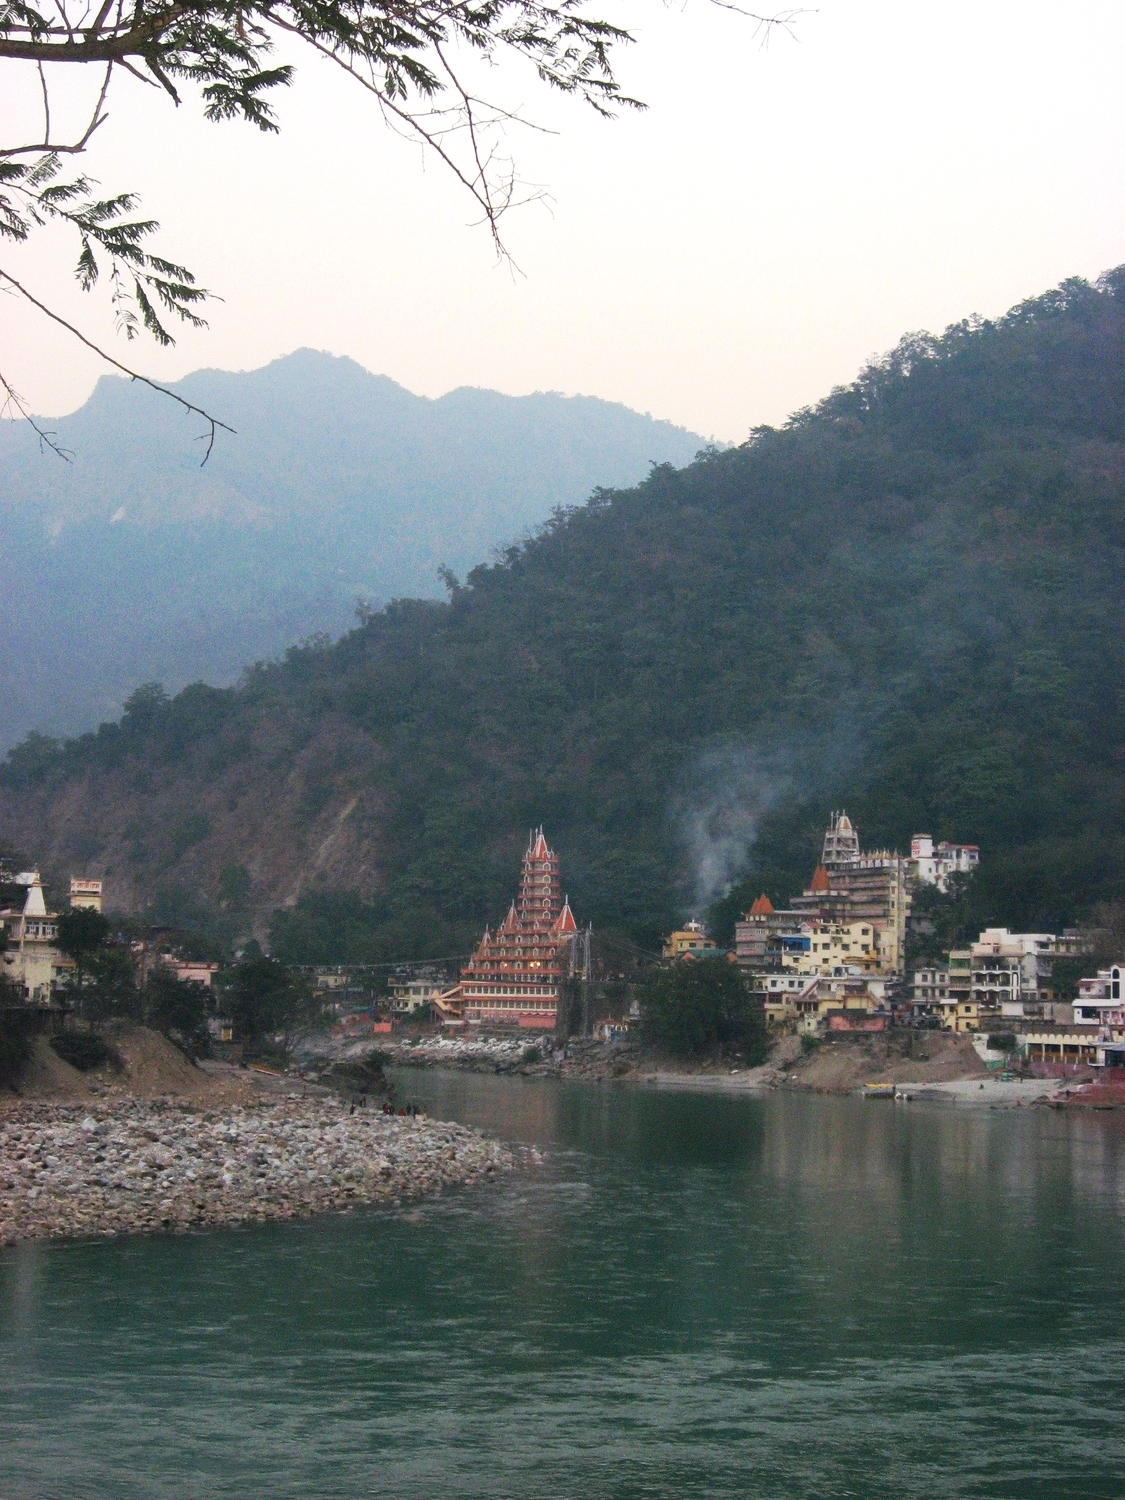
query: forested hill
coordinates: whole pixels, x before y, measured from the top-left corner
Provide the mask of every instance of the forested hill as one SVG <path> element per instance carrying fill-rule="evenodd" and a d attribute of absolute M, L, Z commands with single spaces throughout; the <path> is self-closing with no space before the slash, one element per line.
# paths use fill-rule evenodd
<path fill-rule="evenodd" d="M 529 825 L 545 823 L 578 917 L 645 939 L 745 877 L 726 910 L 763 885 L 777 901 L 808 881 L 828 810 L 846 805 L 867 845 L 905 846 L 915 830 L 981 844 L 980 911 L 995 921 L 1051 929 L 1125 888 L 1125 623 L 1119 604 L 1125 539 L 1125 268 L 1093 286 L 1073 281 L 994 322 L 957 325 L 940 338 L 913 336 L 849 387 L 735 450 L 703 456 L 683 471 L 661 466 L 634 490 L 599 493 L 492 566 L 478 568 L 447 602 L 397 602 L 330 648 L 296 649 L 234 691 L 192 687 L 170 702 L 141 693 L 119 723 L 70 743 L 29 742 L 10 756 L 0 792 L 0 839 L 28 860 L 106 876 L 113 903 L 237 926 L 287 904 L 273 938 L 289 956 L 330 959 L 458 952 L 508 904 Z"/>
<path fill-rule="evenodd" d="M 305 349 L 251 372 L 196 371 L 172 389 L 238 430 L 220 434 L 206 466 L 201 468 L 200 420 L 149 388 L 117 377 L 104 377 L 81 410 L 46 425 L 72 457 L 69 463 L 42 449 L 28 422 L 0 422 L 0 753 L 32 729 L 55 734 L 81 732 L 120 712 L 124 700 L 139 683 L 158 678 L 172 690 L 201 677 L 212 684 L 235 682 L 248 662 L 276 656 L 297 639 L 351 627 L 357 597 L 380 602 L 399 596 L 441 597 L 439 564 L 461 574 L 548 517 L 556 506 L 584 500 L 596 483 L 632 484 L 657 461 L 689 462 L 705 440 L 609 401 L 547 393 L 512 398 L 489 390 L 460 389 L 430 401 L 351 361 Z"/>

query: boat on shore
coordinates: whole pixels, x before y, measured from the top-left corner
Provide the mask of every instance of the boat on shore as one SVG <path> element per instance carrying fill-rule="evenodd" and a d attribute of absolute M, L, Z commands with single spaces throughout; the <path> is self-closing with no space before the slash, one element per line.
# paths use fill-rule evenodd
<path fill-rule="evenodd" d="M 895 1099 L 895 1084 L 891 1082 L 876 1082 L 863 1085 L 863 1097 L 867 1099 Z"/>

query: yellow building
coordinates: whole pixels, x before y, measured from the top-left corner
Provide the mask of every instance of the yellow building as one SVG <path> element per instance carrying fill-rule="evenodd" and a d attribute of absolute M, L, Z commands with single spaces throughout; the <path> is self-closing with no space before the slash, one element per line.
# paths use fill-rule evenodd
<path fill-rule="evenodd" d="M 666 959 L 678 959 L 689 953 L 698 957 L 716 951 L 716 943 L 706 936 L 703 926 L 698 921 L 692 920 L 687 923 L 685 928 L 672 933 L 662 949 L 662 956 Z"/>
<path fill-rule="evenodd" d="M 754 991 L 762 1000 L 767 1025 L 781 1029 L 788 1029 L 794 1022 L 801 1023 L 804 1018 L 811 1017 L 815 1020 L 819 1015 L 818 994 L 818 977 L 814 975 L 776 974 L 758 975 L 754 981 Z"/>
<path fill-rule="evenodd" d="M 879 1010 L 886 1004 L 885 981 L 854 972 L 834 975 L 789 973 L 762 975 L 755 980 L 755 992 L 761 996 L 767 1023 L 786 1030 L 795 1022 L 799 1030 L 813 1030 L 822 1025 L 830 1011 L 857 1011 L 869 1013 Z"/>
<path fill-rule="evenodd" d="M 872 923 L 860 921 L 849 924 L 807 924 L 802 927 L 802 937 L 807 936 L 808 946 L 784 951 L 782 958 L 782 968 L 801 974 L 829 974 L 847 969 L 857 970 L 865 974 L 878 972 L 880 968 L 879 935 Z"/>
<path fill-rule="evenodd" d="M 974 997 L 953 996 L 937 1002 L 935 1009 L 940 1013 L 942 1028 L 957 1033 L 970 1033 L 991 1029 L 1005 1029 L 1002 1013 L 999 1007 L 983 1005 Z"/>

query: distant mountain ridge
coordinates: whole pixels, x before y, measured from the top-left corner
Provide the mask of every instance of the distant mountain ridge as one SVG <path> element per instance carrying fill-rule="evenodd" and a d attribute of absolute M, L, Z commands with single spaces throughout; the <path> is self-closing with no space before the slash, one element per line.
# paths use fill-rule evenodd
<path fill-rule="evenodd" d="M 543 523 L 556 507 L 582 503 L 595 487 L 635 483 L 654 462 L 688 463 L 704 442 L 699 436 L 601 399 L 542 393 L 521 397 L 464 387 L 431 401 L 346 359 L 305 349 L 249 373 L 199 370 L 172 388 L 237 429 L 236 438 L 221 432 L 208 465 L 200 468 L 202 422 L 151 390 L 115 377 L 104 377 L 81 410 L 49 424 L 74 456 L 70 465 L 44 453 L 24 423 L 0 423 L 0 750 L 28 732 L 75 733 L 114 715 L 139 682 L 158 679 L 174 691 L 190 680 L 231 683 L 245 666 L 318 632 L 338 633 L 353 622 L 356 600 L 440 596 L 439 563 L 461 574 Z"/>

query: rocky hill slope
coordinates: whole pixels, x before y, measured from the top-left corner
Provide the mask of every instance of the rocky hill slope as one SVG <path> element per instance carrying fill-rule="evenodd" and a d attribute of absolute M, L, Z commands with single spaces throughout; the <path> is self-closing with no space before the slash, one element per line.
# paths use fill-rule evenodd
<path fill-rule="evenodd" d="M 278 951 L 315 960 L 457 954 L 507 906 L 529 825 L 545 822 L 578 915 L 648 942 L 674 917 L 705 908 L 735 882 L 732 904 L 763 887 L 778 901 L 807 882 L 829 808 L 847 805 L 866 845 L 905 845 L 915 830 L 979 843 L 984 850 L 976 900 L 990 920 L 1050 929 L 1121 890 L 1125 853 L 1125 619 L 1118 606 L 1125 541 L 1125 271 L 1095 286 L 1073 281 L 991 323 L 965 322 L 938 338 L 917 336 L 783 429 L 758 431 L 744 447 L 657 469 L 636 489 L 600 492 L 438 602 L 397 602 L 333 645 L 298 648 L 236 689 L 138 694 L 120 723 L 66 744 L 35 740 L 13 753 L 0 779 L 0 842 L 56 869 L 103 873 L 114 904 L 233 929 L 270 924 Z"/>

